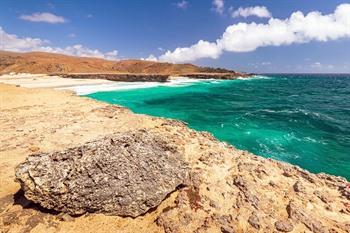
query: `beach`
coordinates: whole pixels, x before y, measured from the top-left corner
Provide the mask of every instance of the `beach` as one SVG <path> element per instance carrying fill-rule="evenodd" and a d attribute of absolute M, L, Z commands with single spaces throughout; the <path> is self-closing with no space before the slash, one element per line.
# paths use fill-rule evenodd
<path fill-rule="evenodd" d="M 0 204 L 0 228 L 5 232 L 196 232 L 272 232 L 276 230 L 294 232 L 310 231 L 315 232 L 346 232 L 350 230 L 350 192 L 348 183 L 344 178 L 321 174 L 313 174 L 293 165 L 259 157 L 219 141 L 208 133 L 191 130 L 182 122 L 133 113 L 128 109 L 79 96 L 68 90 L 55 90 L 53 88 L 109 82 L 105 80 L 88 80 L 50 79 L 44 76 L 32 76 L 28 78 L 9 79 L 0 76 L 0 81 L 8 84 L 0 84 L 1 113 L 0 118 Z M 170 140 L 190 169 L 190 183 L 174 191 L 155 209 L 135 218 L 112 216 L 91 213 L 78 216 L 69 216 L 50 212 L 25 199 L 19 191 L 20 185 L 15 181 L 15 167 L 25 160 L 27 156 L 34 153 L 58 151 L 79 145 L 98 138 L 115 133 L 124 133 L 132 130 L 143 130 Z"/>
<path fill-rule="evenodd" d="M 93 85 L 110 84 L 114 82 L 108 80 L 102 79 L 81 79 L 63 78 L 59 76 L 42 74 L 16 73 L 12 74 L 6 74 L 0 76 L 0 82 L 15 85 L 17 85 L 28 88 L 64 88 L 77 86 L 88 85 Z"/>

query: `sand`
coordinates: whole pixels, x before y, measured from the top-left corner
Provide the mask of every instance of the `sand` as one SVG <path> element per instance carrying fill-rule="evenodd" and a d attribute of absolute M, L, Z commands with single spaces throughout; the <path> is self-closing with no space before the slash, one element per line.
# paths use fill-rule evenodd
<path fill-rule="evenodd" d="M 8 74 L 0 76 L 0 82 L 3 83 L 17 85 L 22 87 L 31 88 L 68 88 L 78 86 L 92 85 L 107 84 L 111 84 L 115 82 L 107 80 L 101 79 L 82 79 L 62 78 L 59 76 L 49 76 L 45 74 L 35 74 L 19 73 L 17 74 Z"/>

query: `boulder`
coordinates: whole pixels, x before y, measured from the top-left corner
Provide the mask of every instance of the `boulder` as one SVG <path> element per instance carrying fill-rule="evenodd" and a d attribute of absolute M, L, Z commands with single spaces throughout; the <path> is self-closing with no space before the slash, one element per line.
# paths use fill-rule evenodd
<path fill-rule="evenodd" d="M 72 215 L 79 215 L 88 212 L 104 213 L 110 215 L 128 216 L 136 217 L 159 205 L 163 199 L 180 185 L 184 183 L 188 175 L 188 168 L 181 155 L 174 146 L 164 138 L 159 135 L 152 134 L 143 130 L 116 134 L 92 141 L 79 146 L 58 152 L 33 154 L 27 157 L 26 161 L 16 168 L 16 179 L 21 185 L 27 199 L 39 204 L 43 207 Z"/>

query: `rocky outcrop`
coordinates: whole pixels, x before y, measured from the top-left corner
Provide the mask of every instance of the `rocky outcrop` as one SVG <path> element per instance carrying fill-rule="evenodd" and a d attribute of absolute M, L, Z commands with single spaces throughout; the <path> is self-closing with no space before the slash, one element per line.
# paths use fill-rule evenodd
<path fill-rule="evenodd" d="M 229 80 L 236 79 L 239 77 L 246 77 L 253 76 L 250 74 L 241 73 L 235 72 L 228 72 L 224 73 L 188 73 L 183 75 L 183 76 L 196 79 L 216 79 Z"/>
<path fill-rule="evenodd" d="M 46 208 L 64 212 L 73 215 L 78 215 L 88 212 L 95 212 L 115 215 L 136 217 L 159 205 L 162 200 L 184 182 L 187 176 L 187 166 L 176 149 L 168 142 L 159 136 L 140 130 L 131 132 L 109 136 L 87 143 L 81 146 L 58 152 L 37 154 L 29 156 L 26 161 L 17 167 L 16 176 L 28 199 Z"/>
<path fill-rule="evenodd" d="M 64 78 L 68 78 L 87 79 L 104 79 L 112 81 L 137 82 L 165 82 L 169 79 L 169 75 L 159 74 L 143 74 L 121 73 L 69 73 L 67 74 L 63 73 L 59 73 L 57 74 L 52 74 L 54 75 L 58 75 Z"/>
<path fill-rule="evenodd" d="M 143 74 L 121 73 L 59 73 L 51 75 L 57 75 L 66 78 L 90 79 L 104 79 L 112 81 L 117 81 L 138 82 L 165 82 L 169 80 L 170 75 L 162 74 Z M 214 79 L 231 80 L 236 79 L 239 77 L 248 77 L 252 75 L 247 74 L 232 72 L 228 72 L 226 73 L 188 73 L 180 75 L 186 77 L 196 79 Z"/>

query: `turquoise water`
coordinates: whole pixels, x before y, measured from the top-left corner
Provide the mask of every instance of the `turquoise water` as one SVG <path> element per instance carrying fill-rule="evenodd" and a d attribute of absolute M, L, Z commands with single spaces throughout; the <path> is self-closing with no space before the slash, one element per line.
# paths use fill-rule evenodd
<path fill-rule="evenodd" d="M 292 163 L 315 173 L 324 172 L 345 177 L 350 180 L 350 75 L 269 75 L 245 80 L 219 81 L 204 81 L 178 86 L 159 86 L 150 88 L 118 91 L 100 92 L 86 95 L 95 99 L 125 106 L 133 110 L 134 112 L 183 120 L 195 129 L 208 131 L 214 134 L 218 139 L 229 142 L 237 148 L 247 150 L 255 154 Z"/>

